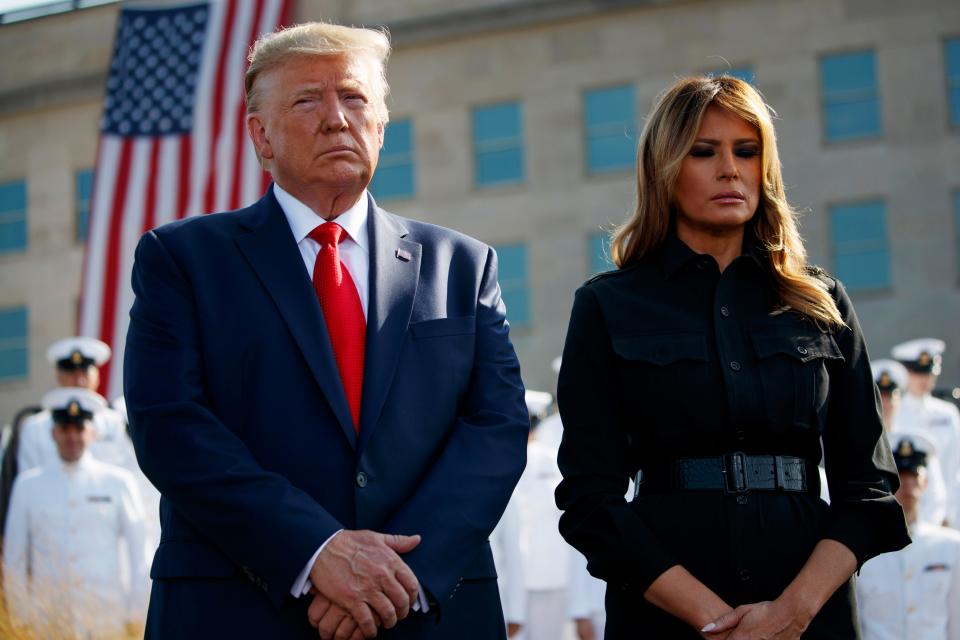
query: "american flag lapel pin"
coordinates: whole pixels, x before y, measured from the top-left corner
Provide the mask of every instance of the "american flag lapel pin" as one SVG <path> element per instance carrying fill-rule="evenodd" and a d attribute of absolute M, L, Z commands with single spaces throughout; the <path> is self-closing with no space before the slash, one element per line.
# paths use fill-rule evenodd
<path fill-rule="evenodd" d="M 395 254 L 398 259 L 407 262 L 411 261 L 412 257 L 411 253 L 401 248 L 397 248 Z"/>

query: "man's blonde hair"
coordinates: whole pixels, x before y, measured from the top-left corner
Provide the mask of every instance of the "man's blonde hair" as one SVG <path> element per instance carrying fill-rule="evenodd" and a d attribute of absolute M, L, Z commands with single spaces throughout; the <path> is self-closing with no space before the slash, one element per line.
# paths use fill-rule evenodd
<path fill-rule="evenodd" d="M 257 113 L 260 107 L 260 95 L 255 81 L 261 74 L 276 68 L 293 58 L 301 56 L 329 56 L 348 55 L 368 62 L 371 66 L 372 97 L 378 113 L 384 123 L 388 121 L 388 112 L 385 101 L 389 88 L 385 75 L 386 65 L 391 49 L 388 33 L 384 30 L 351 27 L 321 22 L 312 22 L 298 25 L 261 36 L 253 46 L 248 57 L 250 63 L 245 78 L 246 106 L 249 113 Z"/>
<path fill-rule="evenodd" d="M 611 250 L 613 261 L 620 268 L 634 263 L 664 242 L 676 206 L 675 187 L 682 162 L 692 147 L 704 115 L 709 107 L 715 106 L 743 119 L 757 131 L 761 140 L 762 180 L 759 205 L 753 220 L 754 232 L 767 253 L 779 302 L 810 318 L 820 326 L 832 328 L 844 326 L 844 322 L 824 282 L 813 275 L 807 263 L 805 250 L 796 225 L 796 215 L 786 198 L 772 117 L 772 110 L 750 83 L 726 75 L 718 77 L 702 76 L 681 78 L 659 98 L 643 131 L 637 155 L 637 202 L 634 214 L 613 233 Z"/>

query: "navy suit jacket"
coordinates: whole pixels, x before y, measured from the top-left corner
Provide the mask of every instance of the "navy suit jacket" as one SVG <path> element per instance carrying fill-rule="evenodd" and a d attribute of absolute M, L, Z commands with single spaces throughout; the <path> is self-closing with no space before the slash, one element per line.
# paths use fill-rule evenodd
<path fill-rule="evenodd" d="M 500 517 L 524 465 L 528 425 L 518 361 L 509 339 L 493 249 L 460 233 L 389 214 L 369 199 L 370 279 L 364 378 L 359 435 L 354 430 L 318 300 L 286 219 L 271 190 L 248 209 L 181 220 L 145 234 L 138 245 L 133 273 L 134 302 L 125 350 L 124 387 L 137 457 L 144 472 L 161 492 L 162 538 L 152 566 L 153 589 L 147 635 L 187 637 L 228 632 L 221 615 L 241 619 L 242 637 L 317 637 L 306 621 L 307 596 L 296 600 L 288 594 L 297 576 L 323 541 L 340 528 L 423 535 L 421 545 L 403 557 L 440 609 L 480 618 L 497 615 L 488 599 L 458 585 L 495 576 L 487 538 Z M 386 637 L 432 637 L 424 614 L 413 614 Z M 482 637 L 465 628 L 458 638 Z"/>

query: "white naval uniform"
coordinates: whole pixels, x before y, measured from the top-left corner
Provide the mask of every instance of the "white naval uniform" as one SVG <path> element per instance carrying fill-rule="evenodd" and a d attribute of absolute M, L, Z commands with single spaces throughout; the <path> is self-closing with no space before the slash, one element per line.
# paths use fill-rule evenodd
<path fill-rule="evenodd" d="M 936 446 L 947 499 L 947 518 L 953 528 L 960 528 L 960 468 L 960 412 L 955 405 L 943 400 L 927 395 L 920 397 L 906 392 L 902 397 L 899 409 L 894 418 L 893 432 L 915 429 L 930 438 Z"/>
<path fill-rule="evenodd" d="M 539 427 L 537 437 L 528 443 L 526 467 L 516 487 L 515 494 L 520 516 L 520 547 L 524 577 L 527 591 L 528 611 L 523 636 L 524 640 L 557 640 L 563 637 L 563 630 L 567 626 L 566 605 L 569 547 L 558 531 L 561 512 L 555 505 L 554 492 L 562 478 L 557 463 L 557 448 L 539 441 Z"/>
<path fill-rule="evenodd" d="M 856 589 L 863 640 L 960 640 L 960 532 L 918 521 L 911 529 L 912 544 L 902 550 L 877 556 L 864 564 L 858 577 Z"/>
<path fill-rule="evenodd" d="M 32 627 L 39 637 L 74 638 L 99 638 L 121 633 L 125 622 L 143 622 L 147 596 L 148 551 L 145 543 L 142 508 L 135 480 L 126 470 L 100 462 L 86 453 L 75 463 L 57 462 L 19 474 L 14 483 L 5 533 L 3 583 L 11 616 L 16 624 Z M 120 540 L 125 542 L 131 578 L 129 589 L 122 587 L 120 573 Z"/>
<path fill-rule="evenodd" d="M 93 419 L 96 435 L 96 440 L 89 445 L 88 450 L 97 460 L 123 468 L 132 473 L 137 481 L 146 519 L 148 542 L 155 549 L 159 542 L 160 531 L 159 516 L 160 494 L 140 470 L 126 426 L 127 422 L 125 413 L 108 408 L 95 413 Z M 59 456 L 52 434 L 52 417 L 50 411 L 45 410 L 25 419 L 21 427 L 19 447 L 17 453 L 18 473 L 59 461 Z"/>
<path fill-rule="evenodd" d="M 526 621 L 527 599 L 519 543 L 520 533 L 520 515 L 515 496 L 509 502 L 501 519 L 490 536 L 491 547 L 498 577 L 498 582 L 505 623 L 524 625 Z"/>

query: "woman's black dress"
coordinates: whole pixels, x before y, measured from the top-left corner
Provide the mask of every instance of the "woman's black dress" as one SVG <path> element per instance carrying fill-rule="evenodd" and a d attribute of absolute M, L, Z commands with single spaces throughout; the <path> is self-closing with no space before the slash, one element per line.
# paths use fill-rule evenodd
<path fill-rule="evenodd" d="M 587 556 L 590 573 L 607 581 L 607 640 L 699 638 L 693 628 L 646 602 L 642 596 L 653 580 L 673 565 L 682 565 L 732 606 L 775 599 L 798 573 L 821 538 L 835 539 L 850 548 L 860 562 L 910 543 L 902 511 L 892 495 L 899 481 L 882 428 L 875 388 L 862 335 L 851 303 L 840 283 L 821 273 L 848 327 L 825 334 L 798 312 L 777 308 L 767 257 L 748 229 L 744 252 L 721 273 L 713 257 L 694 253 L 671 231 L 663 245 L 632 266 L 596 277 L 577 290 L 563 356 L 557 396 L 565 431 L 558 459 L 564 478 L 556 493 L 563 536 Z M 662 469 L 667 461 L 688 457 L 717 456 L 734 452 L 794 456 L 808 460 L 810 492 L 756 491 L 749 492 L 645 490 L 629 504 L 623 498 L 628 480 L 640 469 Z M 852 579 L 838 590 L 809 627 L 806 638 L 859 638 Z M 815 465 L 821 458 L 821 437 L 832 504 L 828 507 L 818 496 Z"/>

